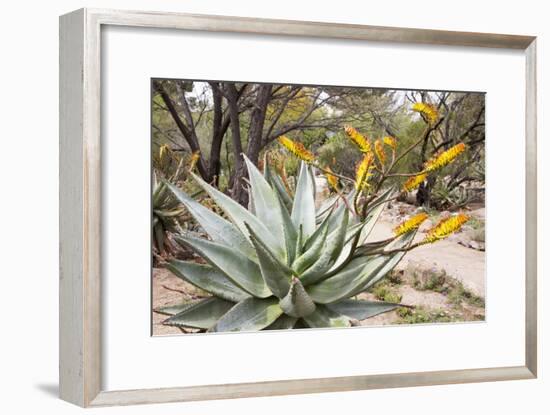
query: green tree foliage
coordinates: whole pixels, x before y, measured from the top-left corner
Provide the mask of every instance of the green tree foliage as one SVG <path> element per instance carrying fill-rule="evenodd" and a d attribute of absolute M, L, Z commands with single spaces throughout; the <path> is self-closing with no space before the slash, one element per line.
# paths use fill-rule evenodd
<path fill-rule="evenodd" d="M 484 158 L 484 94 L 478 93 L 412 91 L 341 87 L 318 87 L 290 85 L 219 82 L 203 82 L 179 80 L 153 80 L 152 127 L 153 153 L 156 157 L 161 146 L 167 144 L 174 153 L 189 157 L 193 153 L 198 153 L 197 171 L 203 179 L 221 189 L 243 205 L 248 203 L 247 171 L 244 164 L 243 153 L 255 164 L 259 166 L 262 153 L 268 150 L 273 153 L 282 152 L 274 143 L 279 136 L 285 135 L 304 144 L 306 148 L 316 153 L 323 163 L 337 173 L 352 176 L 359 157 L 343 134 L 343 125 L 350 124 L 372 140 L 386 136 L 396 137 L 401 148 L 406 148 L 424 131 L 426 123 L 421 116 L 410 109 L 413 102 L 425 102 L 433 105 L 441 115 L 437 125 L 432 126 L 423 143 L 396 164 L 396 172 L 420 171 L 426 160 L 460 142 L 465 142 L 470 148 L 468 156 L 444 170 L 443 174 L 430 178 L 420 186 L 416 199 L 418 204 L 447 209 L 454 199 L 448 195 L 462 194 L 462 188 L 472 182 L 483 184 Z M 282 161 L 290 177 L 297 173 L 298 161 L 288 156 Z"/>

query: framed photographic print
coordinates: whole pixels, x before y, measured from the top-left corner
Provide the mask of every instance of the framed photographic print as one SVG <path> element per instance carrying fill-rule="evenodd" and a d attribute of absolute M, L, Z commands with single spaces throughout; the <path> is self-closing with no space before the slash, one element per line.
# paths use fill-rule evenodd
<path fill-rule="evenodd" d="M 60 392 L 63 399 L 84 407 L 307 393 L 531 378 L 536 377 L 536 37 L 214 16 L 82 9 L 61 17 L 60 36 Z"/>

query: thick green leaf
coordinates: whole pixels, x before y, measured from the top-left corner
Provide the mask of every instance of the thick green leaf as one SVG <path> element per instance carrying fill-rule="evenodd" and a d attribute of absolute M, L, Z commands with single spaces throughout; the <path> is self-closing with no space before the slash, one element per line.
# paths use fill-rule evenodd
<path fill-rule="evenodd" d="M 282 201 L 279 197 L 278 202 L 278 206 L 280 210 L 283 221 L 283 231 L 285 243 L 285 248 L 286 262 L 289 267 L 294 260 L 296 255 L 296 245 L 298 241 L 298 233 L 293 223 L 289 213 L 283 205 Z"/>
<path fill-rule="evenodd" d="M 269 249 L 259 238 L 251 228 L 248 227 L 252 241 L 256 250 L 259 261 L 262 276 L 266 284 L 274 295 L 275 294 L 278 298 L 283 298 L 287 293 L 289 291 L 292 272 L 285 264 L 278 260 L 274 254 Z"/>
<path fill-rule="evenodd" d="M 349 221 L 349 210 L 345 209 L 340 222 L 339 226 L 333 232 L 329 233 L 327 248 L 331 253 L 331 259 L 336 260 L 339 256 L 344 246 L 346 240 Z"/>
<path fill-rule="evenodd" d="M 298 274 L 303 272 L 319 259 L 325 242 L 327 237 L 328 228 L 327 225 L 327 221 L 325 221 L 322 226 L 322 233 L 308 249 L 306 249 L 304 253 L 296 258 L 292 265 L 292 269 L 294 269 Z"/>
<path fill-rule="evenodd" d="M 387 203 L 385 202 L 379 205 L 370 212 L 367 217 L 363 222 L 364 224 L 359 242 L 361 244 L 365 242 L 372 231 L 378 220 Z"/>
<path fill-rule="evenodd" d="M 385 263 L 385 258 L 380 255 L 375 257 L 363 257 L 354 259 L 341 271 L 335 275 L 315 285 L 309 285 L 307 288 L 308 293 L 316 303 L 326 304 L 338 301 L 348 297 L 358 288 L 364 285 L 368 278 L 374 275 L 379 268 Z"/>
<path fill-rule="evenodd" d="M 289 213 L 292 207 L 292 200 L 281 181 L 279 177 L 274 175 L 267 161 L 267 154 L 264 160 L 265 170 L 265 177 L 276 192 L 276 206 L 282 220 L 283 235 L 284 241 L 286 262 L 289 267 L 296 256 L 296 245 L 298 237 L 296 228 Z M 280 185 L 281 189 L 277 189 Z"/>
<path fill-rule="evenodd" d="M 277 175 L 273 175 L 270 182 L 275 190 L 277 191 L 279 197 L 283 203 L 283 205 L 288 213 L 292 212 L 293 199 L 287 190 L 281 178 Z"/>
<path fill-rule="evenodd" d="M 163 224 L 161 220 L 153 229 L 157 247 L 162 254 L 164 252 L 165 238 L 165 232 Z"/>
<path fill-rule="evenodd" d="M 329 225 L 332 215 L 329 213 L 321 223 L 315 230 L 313 234 L 311 234 L 305 241 L 303 250 L 305 251 L 309 250 L 319 239 L 323 238 L 324 234 L 329 234 Z"/>
<path fill-rule="evenodd" d="M 223 300 L 215 297 L 211 297 L 200 301 L 196 303 L 164 321 L 163 324 L 173 326 L 177 326 L 204 329 L 209 329 L 216 324 L 217 321 L 234 306 L 234 303 Z"/>
<path fill-rule="evenodd" d="M 349 212 L 346 206 L 343 201 L 339 198 L 336 203 L 334 210 L 330 216 L 329 220 L 328 227 L 329 234 L 337 230 L 342 220 L 343 215 L 347 210 L 349 214 Z"/>
<path fill-rule="evenodd" d="M 280 258 L 284 258 L 284 240 L 276 238 L 257 217 L 228 196 L 211 186 L 196 175 L 192 174 L 194 179 L 208 194 L 226 214 L 242 233 L 247 236 L 246 223 L 257 233 Z"/>
<path fill-rule="evenodd" d="M 313 185 L 309 169 L 305 163 L 302 163 L 296 189 L 296 191 L 291 216 L 296 228 L 302 227 L 305 241 L 315 230 L 316 220 L 314 194 L 313 189 Z"/>
<path fill-rule="evenodd" d="M 370 287 L 372 281 L 378 281 L 397 265 L 406 252 L 398 252 L 391 255 L 364 256 L 353 259 L 341 271 L 327 279 L 313 286 L 308 286 L 308 292 L 315 302 L 324 304 L 331 303 L 353 296 L 366 289 L 368 283 Z M 392 247 L 401 248 L 410 244 L 414 237 L 414 232 L 401 236 Z"/>
<path fill-rule="evenodd" d="M 321 305 L 317 305 L 316 310 L 311 314 L 303 318 L 309 327 L 316 328 L 341 327 L 349 327 L 351 324 L 347 317 L 325 306 Z"/>
<path fill-rule="evenodd" d="M 278 197 L 266 180 L 256 167 L 247 157 L 243 155 L 248 171 L 251 188 L 251 194 L 255 211 L 255 215 L 278 240 L 283 240 L 283 224 L 282 213 L 279 208 Z"/>
<path fill-rule="evenodd" d="M 271 292 L 265 283 L 261 275 L 259 265 L 240 253 L 228 247 L 202 238 L 198 238 L 188 235 L 176 235 L 175 240 L 189 247 L 200 255 L 210 264 L 222 272 L 238 286 L 256 297 L 265 298 L 270 296 Z"/>
<path fill-rule="evenodd" d="M 183 311 L 203 300 L 189 300 L 191 301 L 186 301 L 182 303 L 169 306 L 161 307 L 154 309 L 154 311 L 163 314 L 171 316 L 175 315 Z"/>
<path fill-rule="evenodd" d="M 339 195 L 335 194 L 335 195 L 330 196 L 321 202 L 321 203 L 317 210 L 317 215 L 316 219 L 317 223 L 321 223 L 325 219 L 328 214 L 334 210 L 334 206 L 337 205 L 338 201 L 341 200 Z"/>
<path fill-rule="evenodd" d="M 312 313 L 316 307 L 314 303 L 305 290 L 299 279 L 293 277 L 289 292 L 279 303 L 285 313 L 293 317 L 303 317 Z"/>
<path fill-rule="evenodd" d="M 169 260 L 166 267 L 178 277 L 218 297 L 234 302 L 238 302 L 251 296 L 247 292 L 240 288 L 230 279 L 223 273 L 208 265 L 198 264 L 194 262 L 189 262 L 177 260 Z"/>
<path fill-rule="evenodd" d="M 382 268 L 378 270 L 376 274 L 371 278 L 370 278 L 362 289 L 363 290 L 367 289 L 375 284 L 383 278 L 391 271 L 392 271 L 401 260 L 405 256 L 406 252 L 398 252 L 393 254 L 392 254 Z M 394 246 L 398 248 L 408 245 L 413 241 L 416 231 L 415 231 L 403 236 L 396 242 Z M 391 247 L 387 249 L 392 249 L 390 244 Z"/>
<path fill-rule="evenodd" d="M 160 205 L 162 200 L 165 196 L 167 189 L 163 182 L 156 182 L 156 184 L 154 184 L 154 188 L 152 198 L 152 205 L 154 206 L 158 206 Z"/>
<path fill-rule="evenodd" d="M 360 230 L 361 234 L 358 241 L 358 246 L 364 243 L 370 234 L 385 206 L 385 204 L 380 205 L 371 212 L 364 221 L 360 222 L 348 227 L 348 232 L 346 236 L 346 241 L 339 255 L 331 269 L 331 271 L 337 268 L 343 263 L 344 263 L 350 254 L 352 247 L 352 243 L 357 231 Z"/>
<path fill-rule="evenodd" d="M 255 257 L 254 249 L 243 233 L 233 224 L 191 198 L 177 187 L 169 183 L 165 183 L 179 201 L 187 208 L 189 212 L 215 242 L 221 243 L 238 250 L 246 256 L 253 258 Z"/>
<path fill-rule="evenodd" d="M 300 226 L 297 233 L 296 246 L 295 254 L 294 257 L 295 259 L 294 260 L 302 254 L 303 246 L 303 231 L 302 226 Z"/>
<path fill-rule="evenodd" d="M 239 331 L 254 331 L 261 330 L 269 326 L 283 314 L 283 311 L 279 305 L 277 298 L 272 297 L 265 299 L 249 298 L 239 303 L 229 310 L 223 317 L 219 319 L 217 323 L 211 330 L 216 332 Z"/>
<path fill-rule="evenodd" d="M 399 304 L 390 303 L 378 301 L 372 301 L 354 300 L 348 299 L 350 300 L 343 300 L 339 302 L 327 305 L 328 308 L 338 313 L 357 320 L 363 320 L 395 309 L 399 307 Z"/>
<path fill-rule="evenodd" d="M 293 201 L 291 196 L 284 185 L 282 179 L 274 172 L 272 171 L 266 156 L 264 159 L 264 176 L 273 189 L 275 190 L 282 201 L 287 211 L 287 212 L 291 212 Z"/>
<path fill-rule="evenodd" d="M 381 205 L 385 206 L 387 201 L 394 196 L 395 190 L 396 189 L 392 186 L 385 190 L 376 198 L 370 203 L 368 208 L 367 211 L 367 216 L 371 214 L 377 207 Z"/>
<path fill-rule="evenodd" d="M 285 314 L 283 314 L 273 323 L 264 329 L 267 330 L 286 330 L 294 328 L 298 319 Z"/>
<path fill-rule="evenodd" d="M 405 256 L 406 252 L 398 252 L 385 256 L 385 261 L 382 267 L 381 267 L 372 275 L 367 279 L 350 294 L 350 296 L 356 295 L 366 290 L 371 287 L 387 275 L 391 271 L 392 271 L 399 262 Z M 417 231 L 416 231 L 403 235 L 387 246 L 386 250 L 390 250 L 396 248 L 401 248 L 410 245 L 413 241 Z"/>
<path fill-rule="evenodd" d="M 314 284 L 321 281 L 331 267 L 335 260 L 339 255 L 344 245 L 349 216 L 349 211 L 346 209 L 342 216 L 342 221 L 337 229 L 328 237 L 324 247 L 318 260 L 306 271 L 299 277 L 304 285 Z"/>
<path fill-rule="evenodd" d="M 302 318 L 298 319 L 293 328 L 294 329 L 303 329 L 310 328 L 306 322 Z"/>

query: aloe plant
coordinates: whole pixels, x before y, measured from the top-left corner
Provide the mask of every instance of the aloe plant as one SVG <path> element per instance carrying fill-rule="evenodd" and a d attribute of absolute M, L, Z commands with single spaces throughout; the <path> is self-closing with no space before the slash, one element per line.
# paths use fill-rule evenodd
<path fill-rule="evenodd" d="M 366 244 L 367 238 L 385 205 L 385 200 L 392 198 L 392 190 L 387 190 L 375 201 L 362 220 L 349 206 L 354 194 L 332 198 L 317 210 L 315 204 L 315 187 L 312 167 L 302 162 L 294 195 L 290 195 L 266 163 L 264 175 L 246 158 L 250 183 L 251 211 L 247 210 L 229 197 L 193 174 L 193 179 L 215 202 L 224 213 L 226 219 L 200 204 L 173 184 L 166 182 L 166 186 L 202 227 L 211 239 L 205 239 L 191 233 L 176 234 L 175 240 L 193 251 L 205 260 L 206 264 L 170 259 L 165 266 L 180 278 L 211 294 L 209 298 L 156 310 L 169 315 L 163 324 L 201 329 L 213 332 L 288 329 L 303 327 L 348 327 L 355 320 L 362 320 L 395 309 L 399 304 L 353 299 L 356 295 L 374 285 L 396 266 L 413 240 L 417 228 L 376 244 Z M 380 253 L 380 248 L 390 247 L 389 254 Z"/>
<path fill-rule="evenodd" d="M 461 213 L 444 219 L 429 229 L 422 241 L 413 241 L 418 229 L 428 216 L 425 212 L 418 213 L 395 227 L 393 237 L 373 243 L 367 239 L 386 203 L 397 198 L 399 192 L 413 192 L 431 175 L 451 163 L 468 148 L 461 142 L 426 161 L 421 171 L 409 173 L 395 173 L 394 168 L 409 152 L 422 143 L 442 120 L 434 106 L 428 103 L 416 103 L 412 109 L 420 113 L 427 127 L 414 143 L 397 155 L 398 139 L 388 136 L 372 141 L 351 126 L 345 126 L 343 130 L 363 156 L 356 168 L 355 178 L 349 178 L 319 164 L 315 156 L 301 143 L 284 136 L 278 138 L 279 143 L 302 162 L 296 185 L 291 192 L 285 180 L 273 172 L 266 156 L 263 174 L 245 157 L 250 187 L 250 211 L 191 172 L 195 181 L 223 212 L 221 216 L 202 205 L 170 182 L 163 183 L 211 238 L 205 239 L 189 232 L 176 235 L 175 240 L 204 259 L 206 264 L 169 259 L 166 266 L 178 277 L 211 294 L 208 298 L 156 310 L 169 315 L 163 324 L 207 330 L 213 332 L 303 328 L 348 327 L 355 320 L 362 320 L 396 309 L 401 304 L 355 299 L 357 295 L 373 286 L 391 271 L 409 250 L 422 245 L 434 243 L 458 231 L 469 219 L 468 215 Z M 334 194 L 317 209 L 315 202 L 316 188 L 313 169 L 323 172 Z M 406 178 L 399 191 L 383 188 L 387 178 Z M 340 184 L 340 180 L 353 184 L 353 189 Z"/>
<path fill-rule="evenodd" d="M 181 227 L 181 222 L 185 221 L 185 209 L 179 201 L 167 187 L 165 182 L 176 183 L 180 181 L 185 177 L 184 160 L 176 155 L 165 145 L 160 148 L 158 157 L 154 157 L 154 167 L 152 181 L 152 245 L 155 258 L 164 257 L 175 254 L 178 247 L 171 240 L 170 235 L 178 232 Z"/>

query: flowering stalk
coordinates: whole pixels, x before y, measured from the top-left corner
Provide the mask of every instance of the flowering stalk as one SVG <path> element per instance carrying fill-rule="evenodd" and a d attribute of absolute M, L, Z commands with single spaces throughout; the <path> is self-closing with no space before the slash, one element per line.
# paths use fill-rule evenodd
<path fill-rule="evenodd" d="M 371 145 L 368 139 L 357 131 L 356 129 L 348 125 L 344 127 L 345 132 L 351 140 L 359 149 L 362 153 L 367 154 L 371 152 Z"/>
<path fill-rule="evenodd" d="M 292 140 L 285 136 L 280 136 L 278 139 L 279 143 L 284 146 L 287 150 L 305 162 L 311 164 L 315 159 L 314 155 L 305 148 L 302 143 L 296 142 Z"/>
<path fill-rule="evenodd" d="M 192 155 L 189 163 L 189 167 L 188 169 L 190 172 L 194 170 L 198 161 L 199 161 L 200 157 L 200 150 L 196 150 Z"/>
<path fill-rule="evenodd" d="M 469 216 L 463 213 L 442 220 L 435 226 L 428 230 L 426 237 L 422 241 L 412 244 L 407 247 L 385 250 L 384 249 L 371 251 L 368 253 L 371 255 L 390 255 L 399 252 L 406 252 L 418 247 L 429 243 L 433 243 L 446 238 L 452 234 L 460 230 L 465 223 L 470 220 Z M 409 227 L 415 225 L 412 220 L 418 221 L 423 218 L 415 218 L 417 217 L 409 219 L 411 220 Z M 416 228 L 412 228 L 407 232 L 410 232 L 418 228 L 425 219 L 424 218 Z M 401 225 L 407 224 L 405 222 L 394 229 L 394 233 L 397 233 Z"/>
<path fill-rule="evenodd" d="M 374 167 L 373 163 L 374 159 L 372 153 L 367 153 L 363 158 L 356 168 L 356 174 L 355 187 L 358 192 L 362 190 L 367 190 L 370 186 L 368 180 L 372 175 L 371 171 Z"/>
<path fill-rule="evenodd" d="M 386 136 L 382 139 L 384 143 L 384 144 L 388 145 L 392 150 L 394 152 L 396 151 L 397 147 L 397 142 L 395 138 L 391 136 Z"/>
<path fill-rule="evenodd" d="M 382 168 L 386 161 L 386 155 L 384 149 L 383 142 L 379 139 L 378 138 L 375 142 L 374 146 L 374 150 L 377 158 L 380 163 L 381 167 L 382 165 Z"/>
<path fill-rule="evenodd" d="M 439 223 L 429 230 L 424 240 L 420 244 L 432 243 L 445 238 L 456 232 L 461 229 L 464 224 L 470 220 L 469 216 L 463 213 L 459 214 L 446 219 L 441 220 Z"/>
<path fill-rule="evenodd" d="M 424 212 L 417 214 L 404 221 L 393 229 L 395 236 L 399 236 L 410 232 L 419 228 L 422 223 L 428 218 L 428 215 Z"/>
<path fill-rule="evenodd" d="M 424 173 L 421 173 L 409 178 L 404 184 L 403 187 L 403 191 L 405 192 L 409 192 L 418 188 L 422 182 L 423 183 L 426 179 L 428 174 Z"/>
<path fill-rule="evenodd" d="M 463 143 L 460 143 L 433 157 L 425 163 L 424 167 L 426 172 L 431 172 L 440 169 L 445 166 L 449 164 L 457 158 L 461 154 L 466 150 L 467 146 Z"/>
<path fill-rule="evenodd" d="M 338 179 L 333 173 L 330 167 L 327 167 L 326 170 L 325 176 L 329 185 L 334 191 L 338 192 Z"/>
<path fill-rule="evenodd" d="M 439 117 L 439 113 L 434 105 L 422 102 L 418 102 L 413 105 L 412 110 L 418 112 L 423 115 L 430 125 L 434 125 L 437 121 Z"/>

